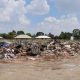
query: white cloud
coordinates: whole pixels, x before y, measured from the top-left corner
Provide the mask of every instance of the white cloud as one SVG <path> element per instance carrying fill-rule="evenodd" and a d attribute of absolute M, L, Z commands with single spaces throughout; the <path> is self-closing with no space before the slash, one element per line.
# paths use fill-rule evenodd
<path fill-rule="evenodd" d="M 54 0 L 55 5 L 60 12 L 67 13 L 76 13 L 76 14 L 80 13 L 80 0 Z"/>
<path fill-rule="evenodd" d="M 77 17 L 75 16 L 67 16 L 65 17 L 66 16 L 62 17 L 59 19 L 58 19 L 54 17 L 49 17 L 45 18 L 45 20 L 39 24 L 38 23 L 37 31 L 41 31 L 45 33 L 49 33 L 50 32 L 56 35 L 60 34 L 61 31 L 70 32 L 72 32 L 73 29 L 78 28 L 79 28 L 80 24 L 78 21 Z"/>
<path fill-rule="evenodd" d="M 26 20 L 26 18 L 23 14 L 19 19 L 20 24 L 24 26 L 27 26 L 25 25 L 30 24 L 30 21 Z"/>
<path fill-rule="evenodd" d="M 2 22 L 7 21 L 11 20 L 10 19 L 10 16 L 12 13 L 15 7 L 14 3 L 13 2 L 12 0 L 12 4 L 11 6 L 11 1 L 5 0 L 1 0 L 0 3 L 1 7 L 0 5 L 0 21 L 4 21 Z"/>
<path fill-rule="evenodd" d="M 49 12 L 49 8 L 50 8 L 47 2 L 47 0 L 32 0 L 31 2 L 27 7 L 28 12 L 33 13 L 31 14 L 42 15 L 47 14 Z"/>
<path fill-rule="evenodd" d="M 21 27 L 25 25 L 26 26 L 30 24 L 30 21 L 27 19 L 25 14 L 27 13 L 26 7 L 25 4 L 26 2 L 23 0 L 0 0 L 0 26 L 2 22 L 2 24 L 4 24 L 6 23 L 14 25 L 11 23 L 14 23 L 16 25 L 23 25 Z M 5 26 L 6 26 L 7 25 L 5 25 Z"/>

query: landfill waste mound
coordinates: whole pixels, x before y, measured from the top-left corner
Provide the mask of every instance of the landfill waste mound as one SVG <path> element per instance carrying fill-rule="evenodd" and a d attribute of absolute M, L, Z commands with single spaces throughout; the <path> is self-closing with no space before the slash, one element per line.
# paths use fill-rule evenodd
<path fill-rule="evenodd" d="M 28 59 L 36 60 L 35 59 L 34 57 L 39 56 L 37 57 L 41 57 L 41 58 L 46 60 L 50 59 L 54 59 L 59 57 L 63 58 L 71 56 L 75 56 L 80 54 L 80 42 L 78 41 L 73 41 L 75 42 L 71 41 L 63 41 L 55 40 L 57 41 L 54 40 L 45 44 L 39 43 L 37 42 L 36 44 L 35 42 L 33 43 L 28 42 L 25 44 L 26 43 L 20 44 L 13 43 L 9 45 L 8 43 L 6 46 L 4 44 L 3 46 L 1 42 L 0 47 L 0 60 L 6 60 L 4 61 L 9 60 L 13 60 L 19 57 L 23 56 L 28 57 Z M 31 55 L 31 59 L 30 57 Z"/>

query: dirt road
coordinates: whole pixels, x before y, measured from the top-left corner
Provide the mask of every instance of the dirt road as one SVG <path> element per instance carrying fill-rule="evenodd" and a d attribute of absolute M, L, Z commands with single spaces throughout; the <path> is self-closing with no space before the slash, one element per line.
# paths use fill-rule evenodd
<path fill-rule="evenodd" d="M 47 61 L 43 62 L 35 61 L 28 61 L 24 63 L 0 63 L 0 80 L 80 80 L 80 64 L 79 60 L 80 62 L 80 57 L 78 58 L 77 58 L 73 60 L 64 60 L 60 62 L 53 62 Z"/>

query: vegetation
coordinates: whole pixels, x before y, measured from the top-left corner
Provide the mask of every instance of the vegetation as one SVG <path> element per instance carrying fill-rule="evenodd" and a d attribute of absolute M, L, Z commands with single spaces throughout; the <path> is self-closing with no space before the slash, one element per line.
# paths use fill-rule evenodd
<path fill-rule="evenodd" d="M 70 39 L 71 36 L 74 36 L 75 39 L 80 39 L 80 30 L 79 29 L 75 29 L 71 32 L 73 33 L 67 32 L 61 32 L 60 35 L 54 36 L 54 34 L 50 33 L 49 34 L 45 34 L 42 32 L 37 32 L 36 34 L 26 33 L 25 32 L 21 30 L 22 31 L 17 31 L 13 30 L 12 32 L 6 33 L 1 33 L 0 36 L 6 39 L 12 39 L 16 36 L 18 35 L 22 35 L 25 34 L 30 36 L 34 38 L 37 36 L 44 35 L 48 35 L 48 36 L 52 38 L 50 39 L 68 39 L 66 40 Z"/>
<path fill-rule="evenodd" d="M 80 39 L 80 30 L 78 29 L 74 29 L 73 31 L 73 35 L 75 38 L 76 39 Z"/>
<path fill-rule="evenodd" d="M 38 32 L 37 31 L 36 36 L 44 35 L 44 33 L 42 32 Z"/>
<path fill-rule="evenodd" d="M 54 39 L 54 35 L 51 33 L 49 33 L 48 36 L 52 38 L 50 39 Z"/>
<path fill-rule="evenodd" d="M 61 34 L 59 36 L 60 39 L 70 39 L 70 38 L 72 35 L 72 33 L 66 32 L 61 32 Z"/>
<path fill-rule="evenodd" d="M 17 35 L 21 35 L 25 34 L 24 31 L 17 31 Z"/>

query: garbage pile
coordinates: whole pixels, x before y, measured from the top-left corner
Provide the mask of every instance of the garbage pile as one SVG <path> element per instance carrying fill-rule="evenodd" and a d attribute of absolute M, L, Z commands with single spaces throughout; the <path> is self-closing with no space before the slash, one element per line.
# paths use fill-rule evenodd
<path fill-rule="evenodd" d="M 20 56 L 35 56 L 40 55 L 40 48 L 38 44 L 36 43 L 32 43 L 20 44 L 14 43 L 13 45 L 13 43 L 9 45 L 5 46 L 4 47 L 4 43 L 3 45 L 1 41 L 2 46 L 1 44 L 0 49 L 0 59 L 9 60 L 17 58 Z"/>
<path fill-rule="evenodd" d="M 50 55 L 54 57 L 64 57 L 75 56 L 80 54 L 80 42 L 73 42 L 69 41 L 63 42 L 57 41 L 53 41 L 51 42 L 47 45 L 47 49 L 46 50 L 42 52 L 42 55 L 46 56 L 50 56 Z"/>
<path fill-rule="evenodd" d="M 74 42 L 70 41 L 64 41 L 66 42 L 62 41 L 54 40 L 48 43 L 44 44 L 43 44 L 39 42 L 40 43 L 36 43 L 32 42 L 33 43 L 28 42 L 23 44 L 19 44 L 15 43 L 4 45 L 6 44 L 0 43 L 0 59 L 9 60 L 14 59 L 19 57 L 17 56 L 26 56 L 24 57 L 29 56 L 35 57 L 33 56 L 39 56 L 45 59 L 54 59 L 60 57 L 62 57 L 75 56 L 80 54 L 80 42 L 78 41 Z"/>

